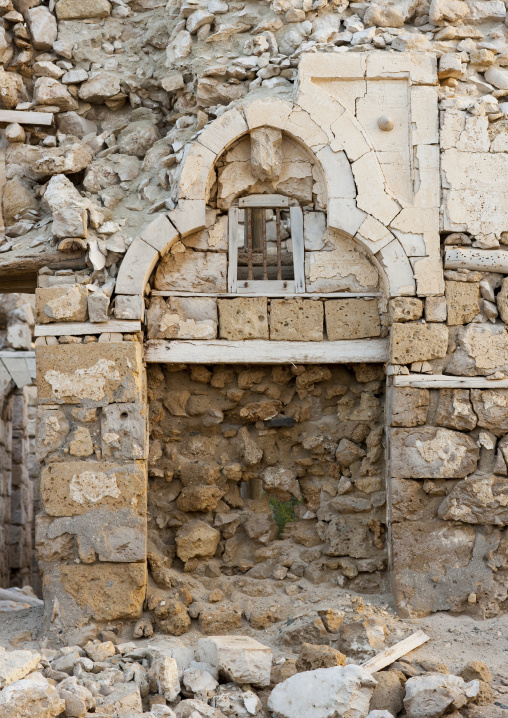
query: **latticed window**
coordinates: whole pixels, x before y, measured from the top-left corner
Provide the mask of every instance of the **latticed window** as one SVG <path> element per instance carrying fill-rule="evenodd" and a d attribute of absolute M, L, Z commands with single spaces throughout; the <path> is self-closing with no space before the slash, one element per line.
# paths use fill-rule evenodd
<path fill-rule="evenodd" d="M 303 219 L 302 211 L 299 205 L 291 205 L 287 197 L 280 195 L 253 195 L 239 199 L 229 210 L 229 251 L 228 292 L 233 293 L 254 293 L 264 294 L 275 293 L 288 294 L 305 292 Z"/>

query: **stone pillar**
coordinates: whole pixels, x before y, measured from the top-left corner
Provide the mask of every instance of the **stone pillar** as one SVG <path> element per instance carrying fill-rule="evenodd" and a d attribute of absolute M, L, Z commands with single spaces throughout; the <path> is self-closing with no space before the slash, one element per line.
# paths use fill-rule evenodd
<path fill-rule="evenodd" d="M 39 565 L 42 573 L 45 606 L 44 633 L 64 630 L 63 640 L 69 640 L 69 630 L 94 623 L 99 627 L 105 622 L 121 619 L 135 619 L 141 614 L 146 590 L 146 388 L 141 344 L 135 341 L 93 342 L 36 346 L 38 400 L 37 433 L 37 454 L 41 462 L 41 495 L 43 510 L 37 519 L 37 545 Z"/>
<path fill-rule="evenodd" d="M 32 483 L 29 476 L 28 467 L 29 446 L 28 442 L 27 425 L 28 419 L 26 397 L 23 390 L 17 389 L 12 398 L 12 467 L 11 472 L 12 490 L 10 500 L 11 514 L 8 534 L 9 552 L 10 586 L 21 586 L 30 584 L 31 575 L 32 553 L 33 490 Z"/>

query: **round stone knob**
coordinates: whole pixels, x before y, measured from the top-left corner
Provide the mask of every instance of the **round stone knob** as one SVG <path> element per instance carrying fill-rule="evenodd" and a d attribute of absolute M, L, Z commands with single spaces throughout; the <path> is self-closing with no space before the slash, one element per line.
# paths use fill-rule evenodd
<path fill-rule="evenodd" d="M 379 128 L 383 131 L 387 132 L 392 130 L 394 127 L 394 122 L 389 116 L 385 115 L 381 115 L 378 119 L 377 123 Z"/>

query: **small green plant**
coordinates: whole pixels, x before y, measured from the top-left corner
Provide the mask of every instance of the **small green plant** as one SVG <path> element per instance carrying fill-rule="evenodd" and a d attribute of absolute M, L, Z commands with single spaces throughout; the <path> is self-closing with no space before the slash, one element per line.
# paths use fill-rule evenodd
<path fill-rule="evenodd" d="M 278 528 L 278 537 L 280 537 L 284 530 L 287 523 L 294 520 L 295 516 L 295 506 L 302 502 L 293 497 L 288 501 L 281 501 L 274 497 L 270 497 L 269 502 L 273 516 Z"/>

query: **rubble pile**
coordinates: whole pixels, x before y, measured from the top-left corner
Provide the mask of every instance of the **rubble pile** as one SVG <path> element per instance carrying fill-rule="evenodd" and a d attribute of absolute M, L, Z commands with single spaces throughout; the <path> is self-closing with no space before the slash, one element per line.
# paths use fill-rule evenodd
<path fill-rule="evenodd" d="M 281 656 L 275 660 L 270 648 L 247 636 L 231 635 L 200 638 L 194 648 L 178 639 L 157 638 L 140 647 L 135 642 L 119 643 L 115 633 L 110 631 L 109 640 L 91 640 L 58 649 L 0 651 L 0 714 L 5 718 L 104 718 L 108 716 L 127 718 L 142 715 L 160 718 L 319 718 L 435 718 L 451 712 L 455 718 L 474 716 L 475 707 L 490 705 L 494 699 L 489 669 L 481 662 L 467 663 L 460 675 L 451 675 L 443 662 L 403 658 L 385 670 L 372 673 L 336 650 L 334 655 L 327 646 L 303 644 L 298 660 Z"/>

